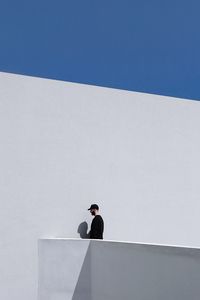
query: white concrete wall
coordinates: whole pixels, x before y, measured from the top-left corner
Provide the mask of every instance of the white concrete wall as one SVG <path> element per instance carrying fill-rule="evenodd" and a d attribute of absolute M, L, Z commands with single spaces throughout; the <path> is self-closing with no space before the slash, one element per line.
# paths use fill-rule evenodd
<path fill-rule="evenodd" d="M 38 300 L 129 300 L 133 299 L 142 300 L 199 300 L 200 294 L 200 249 L 191 248 L 158 246 L 153 245 L 129 243 L 102 241 L 93 240 L 47 239 L 39 241 L 39 279 Z"/>
<path fill-rule="evenodd" d="M 105 239 L 127 240 L 141 242 L 188 245 L 186 246 L 200 246 L 199 230 L 200 226 L 199 212 L 200 208 L 199 196 L 200 192 L 199 178 L 200 162 L 200 103 L 198 102 L 89 86 L 0 73 L 0 199 L 1 203 L 0 218 L 0 298 L 6 300 L 15 299 L 36 299 L 37 291 L 37 239 L 43 237 L 79 237 L 77 230 L 80 223 L 86 221 L 90 227 L 91 218 L 86 210 L 91 203 L 99 203 L 105 222 Z"/>

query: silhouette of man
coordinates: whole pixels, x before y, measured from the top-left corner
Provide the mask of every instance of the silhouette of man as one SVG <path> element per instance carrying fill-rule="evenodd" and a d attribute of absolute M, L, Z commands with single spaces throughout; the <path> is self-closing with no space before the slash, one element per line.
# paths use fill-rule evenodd
<path fill-rule="evenodd" d="M 99 208 L 97 204 L 92 204 L 88 210 L 90 210 L 91 215 L 94 216 L 93 221 L 92 219 L 90 234 L 90 239 L 103 239 L 104 223 L 103 219 L 102 218 L 99 213 Z"/>

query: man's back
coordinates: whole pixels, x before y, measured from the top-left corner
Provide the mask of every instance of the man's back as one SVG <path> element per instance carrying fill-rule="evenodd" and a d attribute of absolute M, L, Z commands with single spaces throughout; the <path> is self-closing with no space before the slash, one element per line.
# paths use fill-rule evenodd
<path fill-rule="evenodd" d="M 91 239 L 103 239 L 104 223 L 104 222 L 101 216 L 100 215 L 96 215 L 93 220 L 91 225 L 90 238 Z"/>

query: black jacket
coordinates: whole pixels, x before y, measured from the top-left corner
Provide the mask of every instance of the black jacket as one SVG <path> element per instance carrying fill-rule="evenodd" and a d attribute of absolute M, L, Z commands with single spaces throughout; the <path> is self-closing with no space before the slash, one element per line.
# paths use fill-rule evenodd
<path fill-rule="evenodd" d="M 90 238 L 91 239 L 103 239 L 104 223 L 104 222 L 101 216 L 100 215 L 96 215 L 93 220 L 91 225 Z"/>

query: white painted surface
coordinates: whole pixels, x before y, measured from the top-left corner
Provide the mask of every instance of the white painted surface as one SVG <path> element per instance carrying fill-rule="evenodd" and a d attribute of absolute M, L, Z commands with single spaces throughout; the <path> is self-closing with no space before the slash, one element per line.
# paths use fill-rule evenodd
<path fill-rule="evenodd" d="M 75 288 L 71 284 L 71 280 L 77 272 L 68 272 L 72 265 L 77 265 L 77 258 L 78 250 L 87 240 L 69 240 L 49 239 L 49 240 L 39 240 L 39 252 L 40 262 L 39 283 L 40 281 L 39 296 L 39 300 L 61 300 L 56 296 L 62 294 L 64 300 L 100 300 L 104 299 L 115 300 L 128 300 L 132 299 L 143 300 L 189 300 L 187 299 L 199 300 L 200 292 L 200 249 L 195 249 L 179 247 L 174 247 L 128 243 L 122 243 L 103 241 L 91 241 L 83 262 L 81 251 L 80 256 L 82 263 L 79 267 L 80 271 Z M 60 267 L 60 262 L 62 258 L 62 267 Z"/>
<path fill-rule="evenodd" d="M 39 243 L 39 285 L 38 290 L 39 288 L 38 300 L 68 300 L 72 299 L 74 291 L 79 278 L 82 266 L 84 263 L 85 257 L 87 254 L 90 241 L 88 240 L 82 240 L 80 244 L 79 242 L 77 247 L 74 247 L 74 241 L 69 239 L 67 243 L 62 240 L 59 241 L 59 243 L 51 243 L 51 247 L 49 247 L 49 242 L 44 240 L 42 244 L 40 240 Z M 66 264 L 65 262 L 69 262 Z M 89 270 L 89 263 L 88 268 Z"/>
<path fill-rule="evenodd" d="M 189 101 L 157 96 L 89 86 L 0 73 L 0 197 L 1 201 L 0 220 L 0 232 L 1 236 L 0 247 L 0 298 L 5 300 L 16 299 L 36 300 L 37 290 L 37 239 L 43 237 L 78 237 L 77 229 L 80 223 L 86 221 L 90 227 L 91 218 L 86 210 L 92 202 L 100 204 L 105 223 L 105 239 L 126 240 L 141 242 L 173 244 L 192 246 L 200 246 L 199 230 L 200 224 L 199 214 L 200 206 L 199 202 L 200 188 L 199 181 L 200 159 L 200 141 L 199 137 L 200 127 L 200 102 Z"/>

